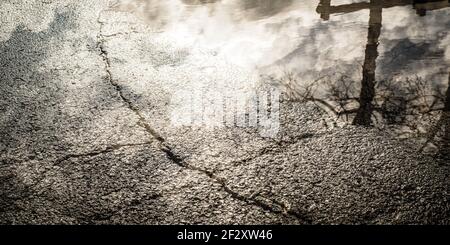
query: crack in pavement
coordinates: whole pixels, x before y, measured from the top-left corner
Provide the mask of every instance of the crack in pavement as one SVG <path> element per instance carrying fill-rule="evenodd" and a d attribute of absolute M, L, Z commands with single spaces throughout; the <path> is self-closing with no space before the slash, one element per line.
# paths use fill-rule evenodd
<path fill-rule="evenodd" d="M 108 153 L 127 147 L 150 145 L 153 144 L 150 142 L 142 142 L 144 143 L 126 144 L 119 144 L 108 146 L 104 149 L 85 153 L 75 154 L 70 154 L 62 157 L 56 160 L 49 166 L 45 170 L 40 173 L 40 177 L 35 179 L 32 184 L 27 186 L 26 188 L 30 188 L 34 187 L 38 185 L 46 178 L 48 173 L 53 170 L 53 166 L 60 166 L 62 162 L 72 158 L 92 157 Z M 24 199 L 29 198 L 33 196 L 36 196 L 34 191 L 27 189 L 26 194 L 22 196 L 11 198 L 7 198 L 13 202 L 6 206 L 14 206 L 15 201 Z M 5 177 L 0 177 L 0 181 L 6 181 L 15 177 L 15 176 L 11 174 Z M 3 194 L 0 194 L 0 199 L 4 199 Z M 4 208 L 0 207 L 0 212 Z M 44 198 L 46 196 L 41 196 Z"/>
<path fill-rule="evenodd" d="M 75 154 L 70 154 L 62 157 L 53 162 L 51 166 L 40 174 L 41 177 L 34 181 L 32 185 L 26 186 L 23 195 L 16 197 L 5 197 L 4 193 L 0 193 L 0 199 L 4 200 L 8 199 L 10 203 L 6 205 L 0 204 L 0 213 L 5 212 L 7 208 L 15 205 L 16 201 L 27 199 L 34 197 L 40 197 L 44 199 L 48 199 L 46 194 L 43 192 L 39 193 L 30 189 L 36 186 L 40 183 L 47 177 L 47 173 L 51 171 L 53 166 L 59 166 L 62 162 L 72 158 L 92 157 L 122 149 L 122 148 L 139 146 L 152 145 L 152 142 L 145 142 L 141 143 L 119 144 L 107 146 L 105 149 L 85 153 Z M 100 214 L 96 213 L 90 216 L 93 219 L 86 218 L 82 218 L 76 217 L 77 220 L 85 221 L 83 222 L 87 223 L 93 223 L 91 222 L 86 222 L 89 220 L 98 221 L 107 220 L 111 218 L 116 214 L 122 210 L 126 208 L 138 205 L 141 202 L 145 200 L 154 199 L 162 195 L 158 194 L 147 195 L 141 200 L 134 200 L 130 205 L 126 205 L 116 210 L 111 211 L 110 214 Z M 133 190 L 136 185 L 135 183 L 134 185 L 117 188 L 101 196 L 102 197 L 108 196 L 126 189 Z M 15 177 L 15 175 L 11 174 L 4 177 L 0 175 L 0 181 L 6 181 Z M 74 217 L 70 215 L 64 214 L 65 216 Z"/>
<path fill-rule="evenodd" d="M 4 200 L 8 199 L 10 203 L 6 205 L 2 204 L 0 206 L 0 213 L 5 212 L 7 208 L 15 205 L 16 201 L 21 200 L 28 199 L 34 197 L 40 197 L 47 200 L 47 195 L 43 192 L 39 193 L 30 189 L 36 186 L 40 183 L 47 177 L 47 173 L 51 171 L 53 168 L 48 168 L 40 174 L 40 177 L 36 180 L 32 184 L 25 187 L 24 194 L 20 196 L 16 197 L 4 197 L 7 195 L 3 193 L 0 194 L 0 199 Z M 92 157 L 108 153 L 128 147 L 143 146 L 152 144 L 152 142 L 142 142 L 144 143 L 117 144 L 108 146 L 104 149 L 85 153 L 75 154 L 70 154 L 62 157 L 55 161 L 50 167 L 58 166 L 64 161 L 73 158 Z M 129 189 L 131 190 L 137 185 L 135 184 L 132 186 L 127 186 L 115 189 L 101 196 L 103 197 L 119 192 L 125 189 Z M 111 212 L 111 214 L 104 215 L 107 216 L 112 217 L 123 209 L 132 206 L 136 206 L 138 203 L 131 203 L 131 205 L 127 205 Z M 15 177 L 15 175 L 11 174 L 4 177 L 0 175 L 0 181 L 6 181 Z M 154 198 L 162 195 L 157 194 L 153 194 Z M 97 215 L 103 217 L 101 213 Z M 85 221 L 88 219 L 80 219 Z M 67 216 L 73 217 L 65 214 L 63 214 Z M 95 221 L 98 219 L 91 219 Z M 136 200 L 139 202 L 142 200 Z M 98 214 L 94 214 L 93 217 L 96 215 Z M 148 197 L 144 199 L 149 199 Z M 97 220 L 102 220 L 101 218 Z"/>
<path fill-rule="evenodd" d="M 246 204 L 256 206 L 266 211 L 276 214 L 287 216 L 294 218 L 304 224 L 311 224 L 312 220 L 304 213 L 295 211 L 278 202 L 272 201 L 273 203 L 277 203 L 280 207 L 275 207 L 260 200 L 246 196 L 234 191 L 226 185 L 226 181 L 210 171 L 190 165 L 181 157 L 175 153 L 173 149 L 159 133 L 154 130 L 137 107 L 133 103 L 124 93 L 124 89 L 113 77 L 111 70 L 111 62 L 105 44 L 105 35 L 103 35 L 103 29 L 105 22 L 101 21 L 102 13 L 107 10 L 101 10 L 97 19 L 99 26 L 99 31 L 97 35 L 97 47 L 104 62 L 105 69 L 107 76 L 107 80 L 114 88 L 123 102 L 139 119 L 139 126 L 143 127 L 144 129 L 152 138 L 157 140 L 159 144 L 159 150 L 165 153 L 167 158 L 176 165 L 189 170 L 198 172 L 208 177 L 215 182 L 220 185 L 222 189 L 234 199 L 246 203 Z"/>
<path fill-rule="evenodd" d="M 104 37 L 111 38 L 109 37 L 114 37 L 122 35 L 137 34 L 141 33 L 137 31 L 131 31 L 129 32 L 119 32 L 111 34 L 105 35 L 101 35 Z"/>

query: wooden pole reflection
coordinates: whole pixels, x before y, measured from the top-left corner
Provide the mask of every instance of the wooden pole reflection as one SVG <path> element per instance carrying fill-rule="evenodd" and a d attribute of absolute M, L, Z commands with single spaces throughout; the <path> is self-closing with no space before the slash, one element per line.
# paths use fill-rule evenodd
<path fill-rule="evenodd" d="M 370 2 L 364 2 L 347 4 L 335 6 L 331 6 L 331 0 L 321 0 L 317 8 L 317 11 L 323 20 L 329 20 L 331 14 L 345 14 L 368 9 L 370 12 L 369 20 L 368 35 L 363 68 L 363 75 L 359 100 L 359 108 L 352 124 L 369 126 L 371 123 L 371 119 L 373 111 L 373 100 L 375 96 L 376 66 L 376 61 L 378 57 L 378 52 L 379 38 L 381 34 L 382 22 L 382 12 L 383 8 L 388 8 L 400 6 L 412 5 L 418 15 L 425 16 L 427 11 L 435 10 L 445 8 L 450 6 L 450 0 L 437 0 L 433 1 L 417 0 L 370 0 Z"/>

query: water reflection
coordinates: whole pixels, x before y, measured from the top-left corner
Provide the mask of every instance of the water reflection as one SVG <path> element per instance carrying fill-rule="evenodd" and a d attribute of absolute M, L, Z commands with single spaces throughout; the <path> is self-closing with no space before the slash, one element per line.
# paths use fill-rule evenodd
<path fill-rule="evenodd" d="M 291 5 L 292 5 L 293 1 L 294 0 L 274 0 L 270 1 L 264 0 L 243 0 L 238 2 L 242 10 L 246 12 L 247 15 L 254 16 L 257 18 L 261 18 L 268 17 L 275 15 L 281 12 Z"/>
<path fill-rule="evenodd" d="M 359 108 L 354 119 L 353 123 L 357 125 L 368 125 L 372 124 L 373 106 L 373 102 L 375 95 L 375 84 L 376 80 L 375 76 L 376 66 L 376 60 L 379 54 L 378 51 L 379 38 L 381 33 L 382 23 L 382 14 L 383 8 L 390 8 L 412 4 L 418 15 L 425 16 L 428 11 L 445 8 L 450 6 L 449 0 L 441 1 L 429 1 L 407 0 L 390 1 L 378 0 L 370 0 L 370 2 L 365 2 L 355 3 L 333 6 L 331 4 L 331 0 L 321 0 L 316 11 L 320 14 L 322 19 L 329 20 L 330 14 L 345 13 L 349 13 L 366 9 L 369 9 L 369 19 L 368 38 L 365 53 L 365 57 L 363 67 L 363 75 L 361 85 L 361 91 L 359 97 Z"/>
<path fill-rule="evenodd" d="M 120 0 L 116 8 L 130 12 L 146 20 L 147 24 L 158 30 L 159 35 L 176 47 L 190 52 L 190 59 L 203 66 L 214 66 L 213 61 L 220 60 L 249 73 L 257 73 L 267 80 L 285 88 L 285 94 L 292 99 L 313 101 L 340 117 L 345 117 L 356 125 L 400 124 L 422 133 L 426 131 L 429 138 L 448 138 L 448 118 L 441 111 L 448 107 L 448 80 L 450 57 L 450 4 L 448 0 L 371 0 L 367 1 L 345 0 L 321 0 L 313 1 L 291 0 L 171 0 L 164 1 L 147 0 Z M 443 137 L 430 133 L 430 128 L 440 128 L 435 125 L 442 125 Z M 253 83 L 244 78 L 252 76 L 242 75 L 238 83 Z M 196 77 L 203 73 L 199 68 Z M 221 67 L 217 66 L 213 69 L 220 71 Z"/>
<path fill-rule="evenodd" d="M 450 1 L 390 1 L 374 0 L 364 3 L 356 3 L 334 6 L 332 6 L 330 0 L 321 0 L 317 9 L 323 20 L 330 20 L 330 14 L 343 13 L 348 13 L 365 9 L 369 9 L 369 19 L 368 38 L 365 51 L 365 55 L 360 93 L 358 100 L 359 104 L 353 124 L 360 125 L 371 125 L 376 103 L 374 100 L 376 96 L 376 61 L 379 55 L 378 48 L 382 25 L 382 14 L 383 8 L 388 8 L 412 4 L 418 15 L 423 17 L 430 11 L 446 8 L 450 6 Z M 449 135 L 450 129 L 449 115 L 450 103 L 450 72 L 448 78 L 447 92 L 441 97 L 439 93 L 439 89 L 429 89 L 431 81 L 423 81 L 418 78 L 415 80 L 409 80 L 405 85 L 398 82 L 389 84 L 385 82 L 381 82 L 377 85 L 386 91 L 380 92 L 382 98 L 382 102 L 381 106 L 377 108 L 383 117 L 388 122 L 396 122 L 404 123 L 407 117 L 418 113 L 420 118 L 435 111 L 441 111 L 441 116 L 435 125 L 430 125 L 428 132 L 427 141 L 424 145 L 424 147 L 436 138 L 439 131 L 443 132 L 440 138 L 441 142 L 439 149 L 441 154 L 448 158 L 450 139 Z M 393 105 L 394 110 L 389 110 L 393 108 L 389 104 Z M 432 98 L 430 103 L 429 97 Z"/>
<path fill-rule="evenodd" d="M 321 0 L 319 5 L 316 11 L 321 14 L 321 18 L 328 20 L 331 13 L 332 14 L 341 14 L 354 12 L 366 9 L 376 9 L 389 8 L 403 6 L 412 5 L 418 15 L 422 16 L 426 15 L 427 11 L 435 10 L 445 8 L 449 6 L 448 0 L 388 0 L 372 0 L 369 2 L 361 2 L 331 6 L 331 0 Z"/>

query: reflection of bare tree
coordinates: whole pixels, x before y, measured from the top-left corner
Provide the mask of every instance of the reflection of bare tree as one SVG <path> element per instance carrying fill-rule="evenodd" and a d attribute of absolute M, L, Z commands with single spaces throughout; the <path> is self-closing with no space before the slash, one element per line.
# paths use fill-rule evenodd
<path fill-rule="evenodd" d="M 424 144 L 423 149 L 428 144 L 437 139 L 436 138 L 440 138 L 439 153 L 445 158 L 450 158 L 450 73 L 449 73 L 447 90 L 445 95 L 444 104 L 439 120 L 431 127 L 428 133 L 427 140 L 426 144 Z M 441 136 L 439 137 L 439 133 Z"/>
<path fill-rule="evenodd" d="M 343 13 L 349 13 L 369 8 L 370 12 L 368 34 L 368 38 L 365 52 L 365 56 L 363 68 L 363 77 L 361 83 L 361 87 L 360 94 L 358 98 L 359 103 L 359 107 L 356 112 L 356 116 L 354 117 L 353 124 L 358 125 L 363 125 L 367 126 L 372 124 L 372 117 L 374 109 L 374 100 L 376 96 L 375 90 L 376 78 L 375 69 L 376 71 L 376 60 L 378 57 L 378 47 L 382 24 L 382 9 L 387 8 L 412 4 L 417 11 L 418 14 L 422 16 L 425 15 L 427 10 L 433 10 L 447 7 L 450 6 L 449 0 L 441 1 L 395 0 L 391 1 L 381 0 L 372 0 L 369 2 L 364 2 L 340 5 L 336 6 L 331 6 L 331 0 L 321 0 L 317 9 L 317 12 L 321 14 L 322 19 L 327 20 L 330 18 L 330 14 Z"/>
<path fill-rule="evenodd" d="M 301 79 L 295 74 L 291 72 L 285 72 L 281 78 L 278 78 L 271 76 L 265 78 L 273 84 L 279 84 L 284 87 L 284 93 L 289 100 L 293 102 L 313 102 L 328 113 L 331 113 L 338 118 L 344 117 L 348 120 L 350 115 L 356 113 L 357 109 L 353 106 L 358 100 L 356 93 L 355 82 L 349 79 L 345 75 L 336 80 L 331 80 L 327 75 L 307 84 L 300 84 Z"/>
<path fill-rule="evenodd" d="M 433 114 L 442 110 L 443 98 L 440 88 L 416 76 L 412 78 L 407 78 L 400 81 L 386 80 L 388 81 L 380 81 L 377 85 L 377 90 L 376 103 L 378 106 L 376 109 L 385 121 L 386 124 L 408 124 L 409 127 L 416 128 L 419 126 L 413 121 L 408 122 L 408 116 L 419 117 L 423 120 L 431 121 L 433 117 Z"/>
<path fill-rule="evenodd" d="M 412 77 L 401 80 L 387 80 L 377 82 L 374 88 L 374 95 L 372 106 L 373 125 L 382 128 L 388 126 L 401 137 L 413 137 L 427 140 L 425 145 L 438 143 L 440 152 L 448 156 L 450 141 L 450 73 L 449 75 L 449 84 L 445 93 L 443 87 L 433 84 L 419 77 Z M 285 90 L 285 95 L 291 102 L 310 102 L 314 103 L 328 113 L 334 115 L 337 119 L 349 122 L 354 120 L 354 115 L 359 111 L 359 90 L 358 83 L 344 75 L 337 79 L 333 77 L 325 76 L 307 84 L 303 83 L 298 76 L 290 72 L 286 72 L 281 78 L 267 77 L 272 83 L 281 84 Z"/>

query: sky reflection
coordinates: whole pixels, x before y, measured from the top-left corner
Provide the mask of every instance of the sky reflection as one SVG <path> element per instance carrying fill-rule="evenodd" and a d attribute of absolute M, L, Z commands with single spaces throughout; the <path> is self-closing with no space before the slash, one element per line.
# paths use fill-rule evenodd
<path fill-rule="evenodd" d="M 357 79 L 361 79 L 361 70 L 364 60 L 368 29 L 369 15 L 368 3 L 359 4 L 360 1 L 331 0 L 331 6 L 345 6 L 334 9 L 337 13 L 325 18 L 318 12 L 319 1 L 283 0 L 268 1 L 260 0 L 170 0 L 166 1 L 148 0 L 122 0 L 116 5 L 117 9 L 133 12 L 169 39 L 173 45 L 190 50 L 201 50 L 209 52 L 234 65 L 262 73 L 275 74 L 290 70 L 306 81 L 325 75 L 332 76 L 342 74 Z M 408 4 L 413 1 L 402 1 L 377 1 L 389 6 L 382 9 L 382 27 L 379 39 L 377 66 L 377 79 L 417 75 L 427 78 L 431 78 L 437 82 L 446 82 L 450 57 L 450 23 L 448 1 L 435 1 L 428 8 L 437 10 L 428 11 L 424 17 L 419 5 Z"/>

